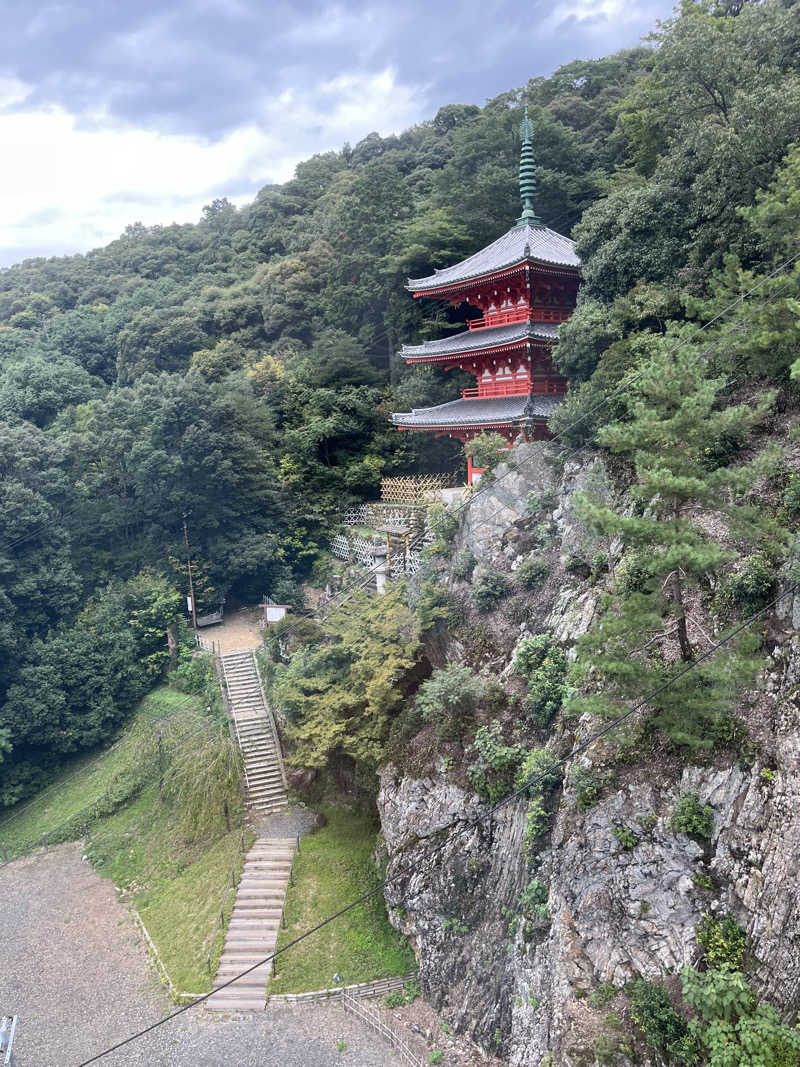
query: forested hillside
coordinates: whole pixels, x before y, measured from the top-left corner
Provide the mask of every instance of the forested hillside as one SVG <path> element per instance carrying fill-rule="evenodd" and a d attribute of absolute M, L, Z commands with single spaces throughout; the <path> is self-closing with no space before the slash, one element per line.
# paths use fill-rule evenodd
<path fill-rule="evenodd" d="M 385 413 L 451 398 L 454 386 L 439 371 L 409 371 L 395 354 L 400 344 L 442 334 L 459 316 L 409 299 L 403 281 L 464 257 L 503 233 L 517 214 L 517 125 L 525 102 L 536 125 L 537 209 L 549 227 L 574 237 L 585 265 L 582 303 L 563 331 L 557 359 L 575 387 L 555 425 L 570 443 L 592 442 L 602 422 L 627 416 L 618 398 L 597 411 L 597 402 L 639 364 L 758 284 L 758 295 L 707 331 L 711 368 L 729 380 L 719 391 L 770 384 L 783 404 L 798 351 L 798 272 L 790 262 L 797 236 L 800 108 L 800 20 L 794 3 L 759 4 L 685 4 L 682 15 L 659 29 L 648 46 L 595 61 L 577 61 L 477 107 L 450 104 L 429 121 L 388 139 L 377 136 L 306 161 L 286 185 L 268 186 L 244 209 L 216 200 L 195 226 L 129 227 L 117 241 L 84 256 L 29 261 L 0 273 L 0 801 L 8 805 L 36 788 L 59 759 L 107 736 L 166 668 L 165 626 L 178 630 L 185 584 L 184 515 L 204 607 L 221 598 L 297 600 L 297 581 L 308 574 L 342 505 L 375 492 L 381 475 L 454 465 L 457 454 L 448 443 L 394 431 Z M 722 462 L 740 444 L 728 430 L 706 446 Z M 800 505 L 787 472 L 780 490 Z"/>

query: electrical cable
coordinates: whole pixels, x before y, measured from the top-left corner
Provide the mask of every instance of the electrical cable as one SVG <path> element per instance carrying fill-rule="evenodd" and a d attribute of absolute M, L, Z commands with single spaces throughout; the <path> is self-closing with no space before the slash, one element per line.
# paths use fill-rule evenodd
<path fill-rule="evenodd" d="M 707 323 L 695 330 L 689 337 L 682 340 L 671 349 L 669 355 L 674 354 L 722 316 L 740 304 L 764 284 L 787 266 L 800 259 L 800 252 L 782 263 L 756 285 L 732 302 Z M 376 567 L 367 571 L 366 582 L 363 574 L 328 600 L 322 613 L 316 612 L 323 619 L 344 602 L 348 595 L 368 583 L 368 579 L 376 572 Z M 625 380 L 617 389 L 603 397 L 597 404 L 551 438 L 553 442 L 578 425 L 586 417 L 607 403 L 641 376 L 641 372 L 632 378 Z M 516 472 L 510 469 L 506 474 L 474 492 L 469 499 L 458 504 L 451 513 L 455 518 L 480 495 L 489 491 L 503 480 Z M 474 529 L 478 529 L 488 525 L 504 510 L 500 507 L 496 512 L 477 523 Z M 720 336 L 703 355 L 712 351 L 731 333 L 737 331 L 739 327 L 735 326 Z M 760 307 L 765 305 L 778 297 L 788 287 L 788 282 L 779 291 L 767 300 L 761 302 Z M 299 621 L 294 627 L 290 625 L 283 629 L 281 636 L 287 636 L 294 632 L 299 625 Z M 560 458 L 563 463 L 582 448 L 578 446 Z M 0 829 L 24 810 L 20 809 L 0 824 Z M 33 799 L 26 808 L 37 801 Z M 76 776 L 82 771 L 75 771 Z"/>
<path fill-rule="evenodd" d="M 495 803 L 484 813 L 459 826 L 459 821 L 455 820 L 440 829 L 439 835 L 455 829 L 455 836 L 459 836 L 487 821 L 499 810 L 528 793 L 531 788 L 551 777 L 553 773 L 607 735 L 646 706 L 655 698 L 714 655 L 720 649 L 728 644 L 755 621 L 787 597 L 798 592 L 800 583 L 795 583 L 769 603 L 748 617 L 708 650 L 686 665 L 634 704 L 574 748 Z M 282 947 L 223 983 L 215 989 L 138 1032 L 81 1062 L 77 1067 L 86 1067 L 166 1024 L 290 949 L 416 869 L 408 866 L 388 877 Z M 434 856 L 450 844 L 450 838 L 445 838 L 433 847 L 426 858 Z"/>
<path fill-rule="evenodd" d="M 692 341 L 701 333 L 756 292 L 784 269 L 800 259 L 800 251 L 793 256 L 786 259 L 747 291 L 739 296 L 716 314 L 707 322 L 693 331 L 688 337 L 683 339 L 670 349 L 667 354 L 672 355 Z M 607 404 L 617 395 L 640 377 L 641 373 L 625 380 L 613 391 L 602 398 L 592 407 L 567 426 L 563 428 L 549 440 L 554 442 L 584 421 L 587 417 Z M 6 552 L 27 540 L 38 535 L 63 519 L 55 519 L 47 522 L 5 546 Z M 460 510 L 483 491 L 479 488 L 470 498 L 459 506 Z M 66 514 L 72 516 L 83 506 L 83 502 Z M 775 294 L 762 304 L 770 302 L 780 294 Z M 735 328 L 728 332 L 735 332 Z"/>
<path fill-rule="evenodd" d="M 88 774 L 125 743 L 129 739 L 123 735 L 100 755 L 85 766 L 81 767 L 70 773 L 65 777 L 47 786 L 31 800 L 15 810 L 0 822 L 0 831 L 47 795 L 51 789 L 61 789 L 79 775 Z M 213 729 L 217 724 L 213 720 L 198 727 L 182 737 L 181 742 L 187 742 L 200 735 Z M 200 695 L 188 695 L 175 703 L 175 710 L 181 710 L 192 704 L 197 705 Z M 57 831 L 66 823 L 70 822 L 93 805 L 89 805 L 55 827 L 42 832 L 49 836 Z M 155 723 L 171 722 L 175 719 L 171 713 L 154 719 Z"/>

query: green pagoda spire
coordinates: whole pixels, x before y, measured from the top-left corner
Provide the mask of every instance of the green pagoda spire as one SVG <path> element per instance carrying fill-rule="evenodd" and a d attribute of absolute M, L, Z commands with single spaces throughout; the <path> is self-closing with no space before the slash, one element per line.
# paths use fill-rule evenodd
<path fill-rule="evenodd" d="M 528 109 L 526 104 L 524 112 L 524 117 L 520 127 L 521 141 L 521 151 L 519 177 L 520 189 L 520 195 L 523 211 L 515 226 L 520 227 L 527 225 L 534 227 L 543 227 L 543 221 L 535 214 L 534 203 L 534 197 L 536 189 L 535 168 L 532 143 L 534 130 L 533 125 L 528 116 Z"/>

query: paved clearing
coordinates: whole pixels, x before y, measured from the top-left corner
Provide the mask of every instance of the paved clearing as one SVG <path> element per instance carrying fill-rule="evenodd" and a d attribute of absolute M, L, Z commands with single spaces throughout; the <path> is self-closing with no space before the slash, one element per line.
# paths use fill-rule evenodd
<path fill-rule="evenodd" d="M 20 1020 L 14 1048 L 18 1067 L 75 1067 L 91 1055 L 160 1019 L 173 1007 L 157 984 L 147 953 L 111 882 L 103 879 L 81 858 L 81 845 L 69 843 L 0 867 L 0 1013 L 17 1013 Z M 233 1019 L 213 1018 L 196 1007 L 140 1040 L 97 1062 L 110 1067 L 328 1067 L 341 1062 L 349 1067 L 392 1067 L 399 1062 L 381 1040 L 336 1005 L 295 1006 L 273 1003 L 265 1013 Z M 337 1053 L 338 1040 L 346 1041 L 347 1052 Z"/>

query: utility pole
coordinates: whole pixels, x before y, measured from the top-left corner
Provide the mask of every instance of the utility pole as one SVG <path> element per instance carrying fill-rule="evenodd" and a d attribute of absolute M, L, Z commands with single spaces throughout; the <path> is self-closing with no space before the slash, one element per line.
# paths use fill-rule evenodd
<path fill-rule="evenodd" d="M 197 632 L 196 606 L 193 588 L 193 583 L 191 561 L 189 548 L 187 524 L 187 513 L 183 513 L 183 523 L 184 537 L 187 556 L 187 563 L 191 611 L 194 631 Z"/>

